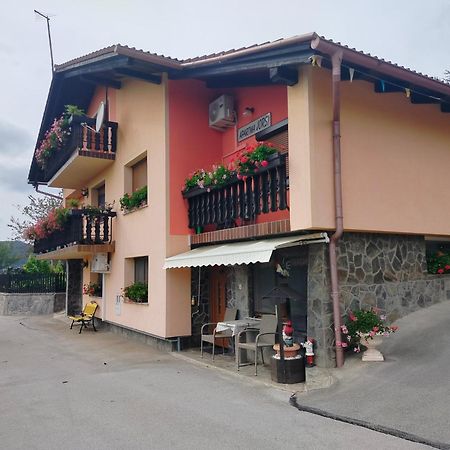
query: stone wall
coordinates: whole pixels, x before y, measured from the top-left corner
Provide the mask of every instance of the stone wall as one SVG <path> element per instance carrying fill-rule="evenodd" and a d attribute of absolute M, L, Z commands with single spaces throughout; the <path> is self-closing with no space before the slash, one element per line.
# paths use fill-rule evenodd
<path fill-rule="evenodd" d="M 307 334 L 316 341 L 316 364 L 321 367 L 335 367 L 334 338 L 332 304 L 330 294 L 330 287 L 328 245 L 324 244 L 309 244 L 308 261 L 308 273 L 307 290 L 308 294 L 307 329 Z"/>
<path fill-rule="evenodd" d="M 226 291 L 227 307 L 234 308 L 238 310 L 237 318 L 239 319 L 251 316 L 250 315 L 249 292 L 251 284 L 252 286 L 251 275 L 251 271 L 249 265 L 236 265 L 228 268 L 227 275 Z"/>
<path fill-rule="evenodd" d="M 59 302 L 58 298 L 55 302 L 55 297 L 60 294 L 51 293 L 47 294 L 37 294 L 25 293 L 21 294 L 15 293 L 0 293 L 0 315 L 8 316 L 17 315 L 50 315 L 57 311 Z"/>
<path fill-rule="evenodd" d="M 418 236 L 345 233 L 338 245 L 337 254 L 341 311 L 344 315 L 353 309 L 377 307 L 388 316 L 388 321 L 392 322 L 416 310 L 450 298 L 450 277 L 446 276 L 428 275 L 426 271 L 426 249 L 424 237 Z M 317 358 L 319 366 L 332 367 L 335 363 L 332 306 L 329 283 L 328 245 L 311 245 L 309 256 L 308 287 L 308 334 L 317 340 Z"/>

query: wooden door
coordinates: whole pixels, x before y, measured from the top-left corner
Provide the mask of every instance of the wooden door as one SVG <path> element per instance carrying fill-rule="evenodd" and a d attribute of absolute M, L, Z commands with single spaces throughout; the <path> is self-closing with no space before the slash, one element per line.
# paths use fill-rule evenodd
<path fill-rule="evenodd" d="M 211 279 L 210 292 L 210 322 L 216 322 L 223 321 L 225 312 L 226 304 L 226 272 L 225 268 L 218 268 L 216 267 L 211 270 L 211 274 L 210 281 Z"/>

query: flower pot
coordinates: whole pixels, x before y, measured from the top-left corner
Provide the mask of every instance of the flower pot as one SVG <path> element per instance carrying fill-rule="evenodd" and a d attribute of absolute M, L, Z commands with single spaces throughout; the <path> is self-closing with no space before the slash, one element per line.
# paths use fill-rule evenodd
<path fill-rule="evenodd" d="M 384 361 L 384 357 L 381 352 L 375 348 L 382 344 L 382 335 L 375 335 L 372 339 L 370 338 L 361 337 L 360 343 L 367 348 L 362 357 L 362 361 L 366 361 L 375 362 Z"/>
<path fill-rule="evenodd" d="M 293 346 L 289 347 L 285 345 L 284 346 L 284 357 L 285 359 L 290 358 L 296 358 L 300 349 L 300 345 L 294 342 Z M 276 355 L 279 359 L 280 355 L 280 345 L 276 343 L 273 347 L 273 348 L 277 353 Z"/>

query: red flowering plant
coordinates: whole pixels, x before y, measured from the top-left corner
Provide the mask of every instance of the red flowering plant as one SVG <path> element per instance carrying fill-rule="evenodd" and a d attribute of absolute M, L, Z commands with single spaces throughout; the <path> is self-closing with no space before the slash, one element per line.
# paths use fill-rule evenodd
<path fill-rule="evenodd" d="M 428 268 L 428 272 L 434 274 L 439 274 L 450 273 L 450 254 L 446 253 L 442 251 L 439 251 L 434 254 L 428 258 L 427 263 Z"/>
<path fill-rule="evenodd" d="M 34 225 L 31 225 L 24 230 L 23 238 L 28 241 L 40 240 L 48 237 L 54 232 L 63 228 L 69 214 L 69 209 L 60 207 L 51 210 L 46 217 L 38 219 Z"/>
<path fill-rule="evenodd" d="M 41 169 L 45 169 L 48 161 L 52 156 L 53 154 L 64 146 L 71 131 L 70 128 L 70 117 L 76 115 L 82 115 L 85 113 L 80 109 L 73 105 L 65 105 L 65 111 L 59 118 L 55 118 L 50 128 L 46 132 L 42 140 L 36 150 L 35 156 L 37 163 Z"/>
<path fill-rule="evenodd" d="M 269 163 L 268 159 L 270 155 L 277 153 L 277 149 L 270 143 L 261 142 L 257 144 L 248 144 L 243 152 L 238 157 L 235 161 L 235 166 L 238 178 L 241 179 L 253 174 L 258 171 L 259 167 L 267 167 Z"/>
<path fill-rule="evenodd" d="M 92 282 L 83 285 L 83 294 L 86 295 L 100 297 L 102 296 L 102 288 L 100 284 Z"/>
<path fill-rule="evenodd" d="M 345 348 L 350 345 L 353 346 L 355 352 L 360 352 L 360 343 L 361 339 L 372 339 L 376 335 L 381 335 L 386 336 L 398 330 L 398 327 L 394 325 L 390 326 L 386 325 L 386 316 L 379 314 L 378 308 L 372 308 L 370 309 L 363 309 L 349 312 L 345 324 L 341 326 L 341 331 L 346 337 L 341 346 Z"/>

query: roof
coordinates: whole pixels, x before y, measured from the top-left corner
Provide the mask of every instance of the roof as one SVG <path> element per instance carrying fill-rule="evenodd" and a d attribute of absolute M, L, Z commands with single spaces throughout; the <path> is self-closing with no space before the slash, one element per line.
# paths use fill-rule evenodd
<path fill-rule="evenodd" d="M 120 88 L 122 79 L 126 77 L 138 78 L 154 83 L 161 83 L 163 72 L 171 79 L 191 78 L 205 81 L 210 88 L 223 88 L 235 86 L 249 86 L 258 82 L 262 84 L 278 83 L 292 85 L 298 82 L 296 67 L 301 64 L 311 64 L 315 56 L 322 56 L 322 67 L 331 68 L 331 55 L 339 53 L 342 59 L 342 79 L 352 77 L 350 70 L 354 70 L 354 77 L 376 83 L 376 92 L 392 92 L 408 89 L 411 94 L 411 101 L 415 103 L 440 103 L 442 111 L 450 112 L 450 84 L 435 77 L 428 76 L 405 67 L 320 36 L 316 33 L 306 34 L 182 60 L 118 44 L 112 45 L 66 62 L 56 66 L 51 85 L 37 141 L 39 142 L 55 117 L 61 114 L 66 104 L 75 104 L 84 109 L 88 106 L 96 85 L 108 85 L 114 88 Z M 45 183 L 45 177 L 33 159 L 29 175 L 29 183 Z"/>

